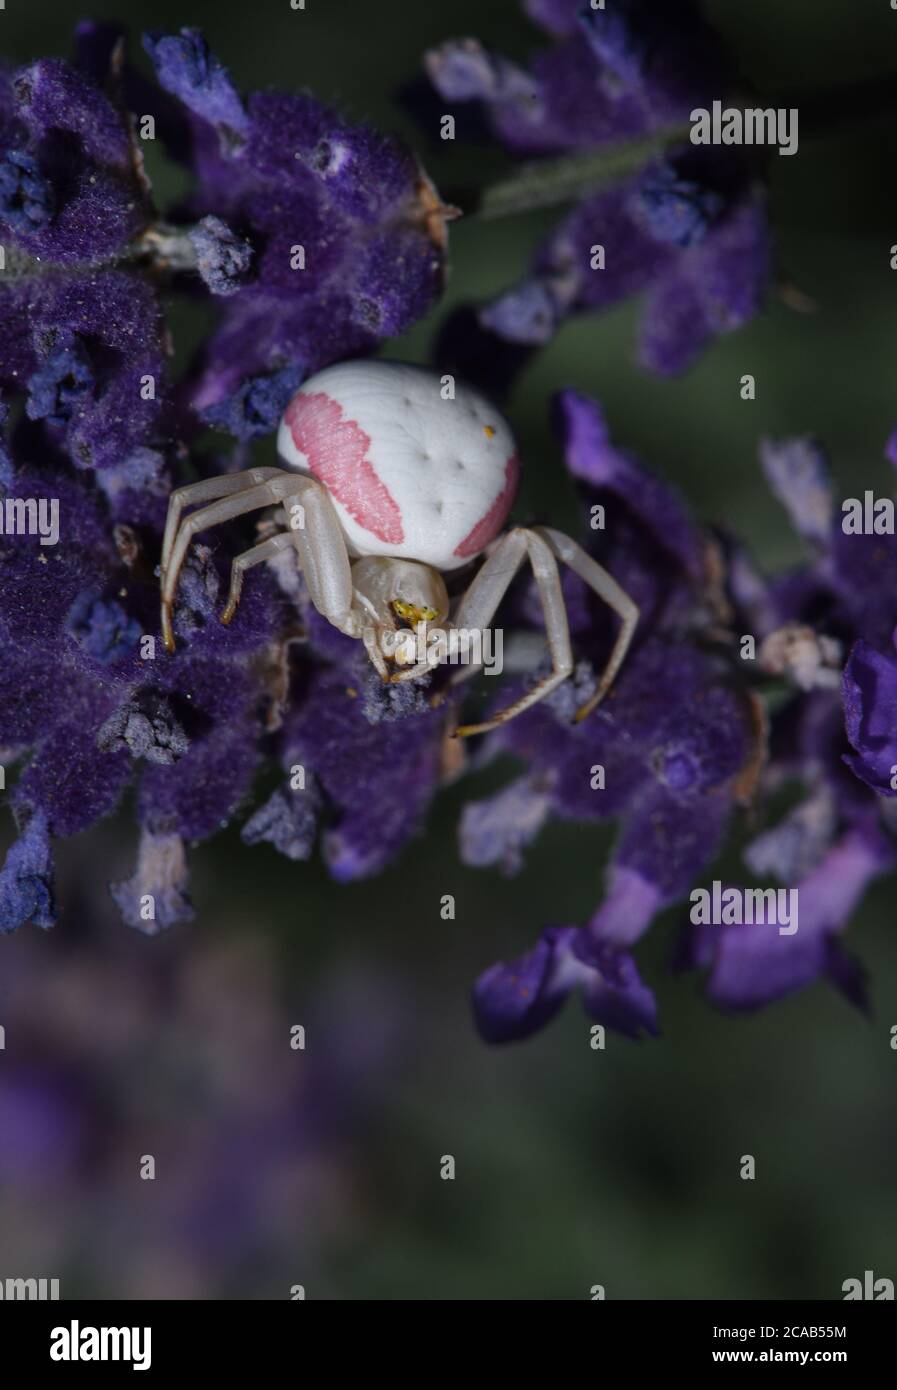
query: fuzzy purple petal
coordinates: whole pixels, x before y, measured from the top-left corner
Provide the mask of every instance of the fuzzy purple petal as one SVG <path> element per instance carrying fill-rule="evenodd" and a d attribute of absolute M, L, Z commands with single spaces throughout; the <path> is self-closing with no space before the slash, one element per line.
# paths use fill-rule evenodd
<path fill-rule="evenodd" d="M 43 928 L 52 927 L 56 920 L 56 911 L 53 878 L 53 859 L 47 816 L 39 811 L 31 815 L 23 831 L 8 852 L 0 876 L 0 933 L 9 932 L 29 922 Z"/>
<path fill-rule="evenodd" d="M 816 440 L 806 437 L 778 441 L 762 440 L 760 454 L 764 472 L 773 491 L 786 508 L 790 520 L 796 531 L 806 539 L 823 546 L 829 541 L 833 518 L 833 500 L 830 472 L 825 452 Z"/>
<path fill-rule="evenodd" d="M 179 34 L 156 34 L 144 36 L 143 45 L 153 64 L 161 86 L 181 101 L 198 117 L 219 129 L 229 137 L 246 134 L 247 118 L 242 102 L 226 70 L 210 50 L 200 30 L 184 27 Z"/>
<path fill-rule="evenodd" d="M 550 812 L 551 797 L 547 789 L 528 777 L 524 777 L 485 800 L 469 803 L 464 807 L 459 826 L 460 851 L 463 862 L 473 867 L 499 866 L 506 875 L 516 873 L 522 867 L 523 852 L 538 835 Z"/>
<path fill-rule="evenodd" d="M 897 765 L 897 660 L 893 653 L 882 654 L 862 640 L 853 646 L 843 676 L 843 696 L 847 736 L 856 752 L 845 756 L 845 762 L 857 775 L 880 795 L 895 796 L 897 792 L 893 785 L 894 769 Z"/>
<path fill-rule="evenodd" d="M 420 825 L 440 777 L 441 747 L 445 724 L 445 712 L 433 710 L 394 721 L 370 723 L 359 691 L 340 671 L 323 671 L 313 674 L 306 695 L 288 721 L 285 765 L 299 763 L 314 772 L 334 820 L 324 839 L 324 855 L 331 873 L 339 881 L 350 881 L 377 873 L 394 859 Z"/>
<path fill-rule="evenodd" d="M 130 879 L 110 885 L 110 892 L 120 911 L 124 922 L 148 935 L 153 935 L 180 922 L 192 920 L 194 913 L 188 894 L 188 874 L 183 843 L 177 833 L 156 834 L 144 828 L 141 833 L 137 868 Z"/>
<path fill-rule="evenodd" d="M 565 390 L 555 397 L 555 423 L 562 442 L 566 465 L 572 476 L 590 489 L 610 493 L 632 511 L 643 529 L 647 529 L 655 543 L 672 552 L 687 573 L 698 579 L 703 571 L 703 544 L 700 532 L 677 493 L 637 461 L 634 456 L 614 444 L 603 412 L 595 401 L 573 390 Z"/>
<path fill-rule="evenodd" d="M 725 217 L 699 244 L 686 250 L 652 288 L 640 331 L 639 359 L 646 366 L 667 376 L 686 369 L 711 337 L 739 329 L 759 311 L 770 278 L 770 250 L 765 208 L 755 199 L 748 197 Z"/>
<path fill-rule="evenodd" d="M 700 928 L 712 966 L 707 988 L 710 998 L 727 1009 L 752 1009 L 800 989 L 826 973 L 855 995 L 857 980 L 834 939 L 844 928 L 872 880 L 895 864 L 893 847 L 872 822 L 865 827 L 847 833 L 833 847 L 819 866 L 798 885 L 798 932 L 783 936 L 774 923 Z"/>
<path fill-rule="evenodd" d="M 596 947 L 575 927 L 546 927 L 535 947 L 516 962 L 496 964 L 481 975 L 474 986 L 473 1003 L 478 1030 L 487 1042 L 500 1043 L 521 1040 L 541 1029 L 558 1013 L 570 991 L 580 986 L 586 1011 L 600 1023 L 634 1039 L 643 1030 L 656 1033 L 656 1013 L 653 997 L 641 982 L 632 959 L 609 947 Z"/>

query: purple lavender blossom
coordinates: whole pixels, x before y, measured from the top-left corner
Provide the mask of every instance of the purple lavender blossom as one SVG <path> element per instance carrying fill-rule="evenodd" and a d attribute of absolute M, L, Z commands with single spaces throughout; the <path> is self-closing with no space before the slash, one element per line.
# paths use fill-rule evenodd
<path fill-rule="evenodd" d="M 741 151 L 699 150 L 672 140 L 667 152 L 630 177 L 582 199 L 555 228 L 538 251 L 529 277 L 477 311 L 478 324 L 467 323 L 467 351 L 457 340 L 463 330 L 449 327 L 452 356 L 472 374 L 478 363 L 477 329 L 500 342 L 526 349 L 548 342 L 568 314 L 601 310 L 639 291 L 647 294 L 638 351 L 643 366 L 667 375 L 685 369 L 712 338 L 740 327 L 758 312 L 770 274 L 770 252 L 764 198 Z M 606 149 L 650 135 L 679 133 L 693 111 L 724 95 L 731 78 L 716 40 L 691 3 L 647 0 L 595 11 L 572 0 L 527 5 L 530 15 L 558 38 L 554 46 L 540 53 L 527 71 L 485 51 L 474 39 L 446 44 L 426 54 L 427 74 L 448 106 L 478 102 L 495 137 L 515 155 L 534 157 Z"/>
<path fill-rule="evenodd" d="M 434 702 L 434 681 L 383 686 L 361 649 L 313 610 L 291 551 L 254 573 L 232 626 L 220 625 L 232 554 L 270 533 L 265 519 L 190 549 L 174 615 L 177 655 L 160 650 L 157 567 L 168 496 L 177 481 L 245 468 L 251 438 L 271 433 L 304 376 L 331 362 L 374 350 L 428 310 L 442 284 L 446 209 L 409 151 L 302 94 L 241 93 L 195 29 L 145 40 L 160 87 L 129 69 L 110 26 L 81 25 L 75 65 L 48 59 L 0 76 L 0 239 L 10 260 L 0 290 L 0 498 L 59 505 L 59 543 L 4 528 L 0 538 L 0 741 L 18 835 L 0 872 L 0 932 L 57 920 L 52 845 L 112 814 L 132 787 L 138 826 L 135 870 L 109 887 L 125 923 L 151 935 L 193 917 L 186 850 L 239 819 L 244 843 L 300 864 L 318 851 L 337 883 L 367 879 L 394 862 L 421 831 L 440 785 L 460 770 L 459 696 Z M 772 926 L 685 928 L 679 963 L 707 971 L 708 996 L 724 1009 L 752 1009 L 823 977 L 863 1004 L 863 973 L 840 939 L 869 883 L 892 866 L 897 741 L 897 548 L 893 537 L 844 535 L 821 450 L 809 439 L 764 446 L 763 468 L 813 556 L 787 575 L 761 576 L 737 538 L 706 533 L 672 489 L 613 443 L 598 405 L 569 390 L 556 403 L 565 461 L 592 522 L 591 549 L 640 608 L 637 636 L 607 697 L 586 721 L 574 720 L 608 660 L 618 621 L 573 574 L 563 579 L 577 668 L 549 699 L 488 736 L 474 761 L 508 753 L 521 767 L 513 782 L 463 811 L 460 855 L 467 864 L 514 873 L 550 819 L 618 825 L 601 899 L 586 924 L 550 924 L 518 959 L 487 968 L 473 989 L 477 1025 L 491 1043 L 531 1036 L 578 991 L 589 1018 L 632 1039 L 659 1031 L 655 999 L 635 960 L 640 940 L 660 914 L 706 880 L 744 805 L 758 811 L 783 788 L 801 787 L 799 803 L 755 834 L 742 853 L 746 874 L 800 889 L 800 933 L 784 938 Z M 764 203 L 739 155 L 672 147 L 616 186 L 585 198 L 549 236 L 527 281 L 478 313 L 466 310 L 448 328 L 461 361 L 472 343 L 496 381 L 575 311 L 600 308 L 638 290 L 648 291 L 640 355 L 655 370 L 678 371 L 713 337 L 754 314 L 769 272 Z M 526 71 L 468 41 L 431 54 L 428 70 L 447 101 L 479 102 L 495 134 L 517 154 L 540 157 L 595 149 L 669 131 L 729 81 L 714 40 L 687 3 L 638 1 L 584 14 L 574 0 L 529 0 L 528 10 L 558 41 Z M 184 379 L 172 382 L 162 288 L 215 299 L 216 325 Z M 135 115 L 156 118 L 161 140 L 193 177 L 187 200 L 161 221 L 143 171 Z M 541 623 L 532 585 L 518 584 L 504 608 L 508 626 L 530 637 Z M 201 447 L 207 424 L 237 438 L 222 455 Z M 284 780 L 260 806 L 255 782 L 274 763 Z M 495 704 L 506 707 L 539 672 L 508 681 Z M 740 659 L 736 633 L 755 634 L 757 661 Z M 606 268 L 591 271 L 594 242 L 602 243 Z M 41 1131 L 44 1099 L 25 1120 Z"/>
<path fill-rule="evenodd" d="M 215 262 L 206 279 L 215 294 L 229 296 L 189 392 L 190 405 L 210 422 L 244 439 L 271 431 L 302 377 L 338 359 L 370 352 L 385 338 L 401 333 L 430 307 L 442 284 L 444 230 L 437 195 L 412 155 L 395 140 L 349 122 L 307 95 L 258 92 L 243 100 L 196 30 L 184 29 L 180 35 L 145 40 L 161 86 L 188 106 L 189 164 L 196 183 L 188 208 L 206 229 L 199 255 Z M 251 270 L 241 259 L 241 246 L 251 250 Z M 216 246 L 207 249 L 213 229 Z"/>
<path fill-rule="evenodd" d="M 158 434 L 165 397 L 165 362 L 162 315 L 153 285 L 126 268 L 153 213 L 128 117 L 89 74 L 62 60 L 47 58 L 17 72 L 0 69 L 0 237 L 8 262 L 0 287 L 0 389 L 27 391 L 26 408 L 31 419 L 46 421 L 48 445 L 61 447 L 75 466 L 98 470 L 113 466 Z"/>
<path fill-rule="evenodd" d="M 727 1010 L 754 1009 L 825 977 L 858 1006 L 866 1005 L 864 972 L 840 939 L 870 883 L 897 864 L 889 808 L 897 756 L 897 671 L 893 635 L 897 619 L 896 586 L 887 580 L 897 561 L 893 535 L 844 535 L 823 452 L 808 438 L 763 445 L 762 462 L 768 479 L 814 556 L 784 576 L 762 577 L 739 545 L 728 538 L 713 564 L 725 588 L 700 571 L 712 552 L 676 499 L 611 445 L 597 408 L 568 392 L 559 402 L 569 468 L 586 486 L 585 501 L 605 506 L 609 532 L 600 551 L 642 604 L 648 627 L 604 703 L 581 727 L 568 722 L 578 699 L 563 687 L 552 700 L 489 737 L 492 743 L 525 759 L 527 771 L 490 800 L 467 806 L 461 824 L 461 850 L 466 862 L 517 871 L 524 851 L 550 816 L 623 820 L 601 905 L 585 927 L 547 928 L 536 948 L 518 961 L 486 970 L 473 991 L 480 1032 L 492 1042 L 525 1037 L 553 1017 L 572 988 L 582 985 L 588 1011 L 601 1020 L 594 998 L 607 984 L 601 951 L 616 952 L 641 991 L 630 950 L 660 912 L 707 878 L 739 802 L 761 802 L 788 784 L 802 786 L 802 798 L 779 820 L 755 835 L 742 852 L 746 870 L 756 878 L 798 890 L 799 929 L 783 935 L 774 923 L 686 926 L 677 964 L 707 970 L 707 995 Z M 734 633 L 752 632 L 758 648 L 754 663 L 711 655 L 710 632 L 724 633 L 724 619 Z M 770 681 L 784 683 L 791 695 L 763 716 L 760 701 Z M 654 555 L 626 530 L 631 509 L 654 538 Z M 632 1019 L 624 1010 L 615 1026 L 632 1035 Z M 600 766 L 604 779 L 597 792 L 589 776 Z M 584 667 L 578 677 L 585 694 L 592 674 Z M 588 629 L 579 635 L 580 650 L 588 651 Z"/>
<path fill-rule="evenodd" d="M 5 243 L 9 236 L 22 253 L 45 264 L 89 266 L 106 263 L 140 231 L 148 217 L 147 189 L 138 176 L 130 134 L 121 113 L 97 83 L 75 67 L 59 59 L 42 59 L 16 72 L 0 72 L 0 232 Z"/>
<path fill-rule="evenodd" d="M 659 911 L 679 899 L 716 856 L 738 801 L 744 797 L 759 750 L 755 713 L 731 660 L 702 641 L 713 622 L 709 544 L 674 493 L 612 444 L 598 406 L 575 392 L 564 392 L 558 400 L 558 420 L 568 468 L 578 481 L 586 508 L 604 507 L 605 530 L 596 532 L 596 553 L 639 604 L 643 618 L 624 667 L 602 705 L 581 724 L 572 718 L 608 657 L 612 632 L 607 613 L 587 597 L 579 581 L 568 578 L 565 589 L 581 666 L 575 678 L 545 701 L 488 737 L 494 751 L 505 750 L 524 760 L 527 770 L 516 784 L 486 802 L 468 806 L 461 821 L 461 855 L 469 862 L 518 868 L 523 848 L 549 816 L 590 821 L 621 820 L 622 828 L 608 872 L 606 897 L 587 927 L 546 930 L 538 947 L 520 962 L 487 971 L 475 988 L 476 1015 L 483 1035 L 493 1041 L 523 1037 L 554 1014 L 571 988 L 581 984 L 589 1013 L 626 1033 L 636 1033 L 635 1018 L 654 1031 L 652 997 L 639 980 L 629 951 Z"/>
<path fill-rule="evenodd" d="M 635 1039 L 642 1030 L 657 1034 L 656 1007 L 652 993 L 642 983 L 630 955 L 605 945 L 597 945 L 582 929 L 549 927 L 531 952 L 513 965 L 496 964 L 479 977 L 474 990 L 474 1011 L 480 1031 L 487 1042 L 503 1042 L 527 1037 L 547 1023 L 560 1010 L 569 991 L 581 987 L 585 1009 L 594 1020 Z"/>
<path fill-rule="evenodd" d="M 778 823 L 766 829 L 747 846 L 744 862 L 754 874 L 772 873 L 779 882 L 798 889 L 800 928 L 794 936 L 779 936 L 774 927 L 750 926 L 695 930 L 689 952 L 692 962 L 709 967 L 708 994 L 726 1008 L 752 1008 L 826 977 L 855 1004 L 865 1004 L 864 973 L 839 941 L 867 887 L 897 863 L 888 814 L 894 726 L 891 699 L 892 633 L 897 620 L 897 547 L 893 536 L 845 535 L 823 451 L 813 439 L 765 443 L 760 456 L 768 479 L 799 533 L 812 548 L 811 558 L 795 570 L 768 580 L 756 574 L 743 554 L 731 569 L 731 590 L 743 628 L 756 634 L 760 669 L 790 688 L 790 697 L 771 714 L 769 759 L 761 781 L 761 792 L 771 793 L 788 782 L 802 787 L 802 800 Z"/>
<path fill-rule="evenodd" d="M 174 625 L 181 647 L 174 658 L 158 650 L 157 563 L 168 498 L 179 466 L 205 418 L 243 437 L 273 431 L 284 405 L 309 369 L 374 348 L 426 311 L 441 286 L 444 241 L 438 198 L 411 154 L 397 142 L 335 114 L 309 96 L 261 92 L 242 97 L 197 30 L 146 39 L 161 90 L 130 69 L 115 26 L 79 25 L 74 65 L 52 58 L 0 76 L 0 238 L 8 261 L 0 289 L 0 496 L 59 506 L 59 543 L 44 547 L 33 534 L 0 534 L 0 739 L 19 836 L 0 874 L 0 928 L 52 924 L 55 912 L 51 841 L 80 832 L 114 810 L 135 781 L 140 843 L 135 872 L 111 890 L 126 922 L 150 933 L 192 916 L 184 848 L 248 812 L 254 779 L 268 754 L 292 764 L 309 734 L 339 710 L 334 691 L 359 675 L 290 658 L 300 617 L 269 573 L 255 576 L 232 627 L 220 626 L 230 556 L 197 543 L 185 567 Z M 374 872 L 391 858 L 414 828 L 439 779 L 439 746 L 449 712 L 420 721 L 427 734 L 404 741 L 419 789 L 399 824 L 397 770 L 387 767 L 370 794 L 382 796 L 383 814 L 366 830 L 347 781 L 385 712 L 361 699 L 321 750 L 315 743 L 307 760 L 321 787 L 304 798 L 290 790 L 248 819 L 246 841 L 266 840 L 291 858 L 307 857 L 323 824 L 328 858 L 340 878 Z M 214 296 L 226 309 L 195 376 L 172 387 L 167 368 L 169 348 L 160 284 Z M 138 130 L 151 115 L 168 150 L 188 163 L 195 186 L 177 221 L 160 221 L 143 168 Z M 191 464 L 207 474 L 241 464 L 194 451 Z M 308 262 L 294 272 L 292 247 L 301 238 Z"/>

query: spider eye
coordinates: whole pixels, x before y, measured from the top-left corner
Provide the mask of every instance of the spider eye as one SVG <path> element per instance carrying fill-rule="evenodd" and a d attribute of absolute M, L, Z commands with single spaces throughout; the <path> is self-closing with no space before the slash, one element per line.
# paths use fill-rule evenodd
<path fill-rule="evenodd" d="M 399 618 L 415 626 L 422 621 L 431 622 L 437 619 L 439 615 L 437 611 L 430 607 L 419 607 L 413 604 L 400 600 L 394 600 L 392 604 L 393 610 Z"/>

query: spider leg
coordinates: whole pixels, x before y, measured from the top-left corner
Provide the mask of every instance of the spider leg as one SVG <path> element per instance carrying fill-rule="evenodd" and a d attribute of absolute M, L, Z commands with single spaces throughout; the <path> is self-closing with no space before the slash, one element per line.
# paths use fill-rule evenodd
<path fill-rule="evenodd" d="M 536 581 L 544 616 L 546 633 L 553 670 L 523 694 L 519 699 L 486 722 L 459 727 L 455 734 L 462 737 L 489 731 L 515 717 L 546 697 L 572 673 L 573 661 L 566 611 L 555 554 L 544 537 L 534 530 L 511 532 L 509 538 L 520 535 L 523 547 L 516 568 L 528 554 Z M 458 626 L 470 626 L 468 616 L 471 611 L 480 616 L 476 603 L 468 608 L 466 595 L 457 618 Z M 478 626 L 486 627 L 510 581 L 509 573 L 490 615 Z M 495 552 L 496 560 L 501 555 L 501 549 Z M 466 621 L 460 621 L 463 612 Z"/>
<path fill-rule="evenodd" d="M 227 604 L 221 616 L 221 622 L 226 625 L 231 622 L 238 606 L 242 590 L 243 578 L 246 571 L 256 565 L 272 558 L 281 551 L 292 546 L 292 538 L 282 532 L 234 557 L 232 564 L 230 589 Z"/>
<path fill-rule="evenodd" d="M 639 608 L 608 572 L 571 538 L 551 528 L 541 527 L 537 530 L 558 558 L 566 564 L 602 599 L 621 617 L 621 627 L 606 667 L 592 696 L 576 713 L 575 722 L 585 719 L 602 699 L 611 685 L 626 655 L 639 617 Z"/>
<path fill-rule="evenodd" d="M 199 532 L 248 512 L 270 506 L 283 496 L 284 487 L 289 487 L 293 480 L 289 475 L 282 475 L 283 481 L 278 478 L 250 487 L 212 503 L 191 514 L 179 529 L 162 582 L 162 629 L 166 647 L 172 652 L 175 645 L 172 624 L 172 612 L 179 574 L 194 536 Z"/>
<path fill-rule="evenodd" d="M 484 669 L 485 664 L 483 660 L 464 662 L 449 678 L 441 690 L 429 698 L 431 707 L 436 708 L 444 704 L 450 693 L 460 685 L 480 674 Z M 463 631 L 455 621 L 451 621 L 445 625 L 450 630 Z M 469 652 L 469 643 L 467 647 Z"/>
<path fill-rule="evenodd" d="M 516 529 L 497 540 L 487 554 L 486 559 L 462 597 L 452 622 L 454 628 L 487 628 L 526 556 L 526 546 L 522 530 Z M 476 675 L 482 666 L 473 663 L 452 674 L 449 686 L 455 686 Z M 447 697 L 447 690 L 442 690 L 431 698 L 433 708 L 442 705 Z"/>
<path fill-rule="evenodd" d="M 390 674 L 383 655 L 378 644 L 375 626 L 365 624 L 362 634 L 364 645 L 368 656 L 384 683 L 388 683 L 390 679 Z"/>
<path fill-rule="evenodd" d="M 221 497 L 244 491 L 283 471 L 275 468 L 257 468 L 246 471 L 211 478 L 177 488 L 170 496 L 162 549 L 160 567 L 162 582 L 165 577 L 185 506 L 216 500 Z"/>
<path fill-rule="evenodd" d="M 503 536 L 489 555 L 462 597 L 453 620 L 455 628 L 483 629 L 488 626 L 527 555 L 526 532 L 521 528 L 516 528 Z"/>
<path fill-rule="evenodd" d="M 402 683 L 428 673 L 432 670 L 434 665 L 439 664 L 434 660 L 425 660 L 413 666 L 404 668 L 400 671 L 393 671 L 389 676 L 389 681 L 394 684 Z"/>
<path fill-rule="evenodd" d="M 363 637 L 365 628 L 372 626 L 356 603 L 350 562 L 345 540 L 335 507 L 326 489 L 315 478 L 299 474 L 290 477 L 289 497 L 301 499 L 302 509 L 301 525 L 296 526 L 285 503 L 284 510 L 291 539 L 296 550 L 312 603 L 319 612 L 341 631 L 354 638 Z M 366 650 L 372 654 L 365 637 Z"/>

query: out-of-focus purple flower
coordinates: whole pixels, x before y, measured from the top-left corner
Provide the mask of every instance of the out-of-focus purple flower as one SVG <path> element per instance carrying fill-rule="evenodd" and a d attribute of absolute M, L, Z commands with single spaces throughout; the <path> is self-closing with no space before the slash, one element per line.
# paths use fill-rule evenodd
<path fill-rule="evenodd" d="M 182 836 L 174 832 L 157 834 L 145 828 L 141 835 L 137 868 L 130 879 L 110 885 L 110 891 L 126 924 L 151 935 L 181 922 L 191 920 L 194 914 L 187 890 L 188 874 Z"/>
<path fill-rule="evenodd" d="M 555 44 L 539 52 L 527 71 L 488 51 L 474 39 L 448 42 L 428 52 L 424 61 L 431 81 L 447 102 L 481 101 L 496 136 L 513 152 L 530 156 L 599 146 L 626 137 L 648 134 L 688 115 L 693 107 L 706 105 L 729 75 L 718 42 L 691 0 L 645 0 L 603 12 L 591 11 L 578 0 L 563 0 L 549 16 L 542 7 L 529 7 L 532 17 L 559 38 Z"/>
<path fill-rule="evenodd" d="M 362 1152 L 385 1087 L 400 1065 L 406 1028 L 401 1002 L 378 976 L 326 972 L 316 983 L 314 1007 L 300 1011 L 310 1039 L 306 1053 L 290 1048 L 297 1001 L 286 1000 L 272 947 L 257 937 L 210 939 L 172 976 L 165 951 L 113 952 L 93 924 L 103 905 L 90 897 L 96 875 L 84 874 L 77 886 L 91 904 L 76 952 L 42 952 L 25 937 L 11 944 L 4 965 L 4 1023 L 8 1042 L 0 1075 L 0 1179 L 4 1188 L 3 1247 L 11 1268 L 28 1272 L 39 1250 L 48 1273 L 60 1276 L 63 1296 L 71 1269 L 101 1295 L 143 1298 L 223 1298 L 240 1294 L 266 1298 L 301 1281 L 311 1296 L 327 1287 L 318 1257 L 319 1243 L 338 1228 L 359 1181 L 351 1155 Z M 153 1153 L 165 1180 L 147 1184 L 142 1202 L 133 1202 L 137 1165 L 145 1152 Z"/>
<path fill-rule="evenodd" d="M 264 841 L 271 844 L 289 859 L 296 861 L 310 858 L 316 841 L 321 800 L 316 782 L 312 781 L 308 787 L 275 791 L 266 803 L 255 812 L 242 828 L 241 837 L 245 843 L 251 845 Z"/>
<path fill-rule="evenodd" d="M 474 991 L 474 1013 L 481 1033 L 487 1042 L 499 1043 L 523 1039 L 537 1031 L 558 1013 L 570 991 L 580 988 L 584 1006 L 591 1019 L 635 1039 L 644 1031 L 657 1034 L 656 1007 L 652 993 L 641 982 L 632 957 L 609 946 L 596 943 L 581 929 L 548 927 L 532 951 L 512 964 L 495 964 L 478 979 Z"/>
<path fill-rule="evenodd" d="M 761 446 L 761 460 L 768 483 L 787 511 L 790 520 L 800 535 L 809 542 L 822 545 L 827 544 L 832 533 L 833 503 L 827 460 L 819 443 L 811 438 L 797 438 L 781 441 L 764 440 Z"/>
<path fill-rule="evenodd" d="M 754 874 L 769 874 L 795 892 L 800 914 L 797 933 L 780 934 L 775 924 L 690 927 L 681 961 L 709 967 L 708 994 L 723 1007 L 751 1009 L 826 977 L 855 1004 L 865 1003 L 863 973 L 838 940 L 868 886 L 897 862 L 891 827 L 882 798 L 892 797 L 891 768 L 897 761 L 894 649 L 890 639 L 897 619 L 897 600 L 890 576 L 897 575 L 897 549 L 893 536 L 844 535 L 824 452 L 814 440 L 765 441 L 760 456 L 768 481 L 813 553 L 798 569 L 767 579 L 754 572 L 744 557 L 729 571 L 739 630 L 754 632 L 760 670 L 790 685 L 791 698 L 777 704 L 770 718 L 770 757 L 760 782 L 761 793 L 771 794 L 787 783 L 801 785 L 804 797 L 779 822 L 763 830 L 745 849 L 745 863 Z M 839 682 L 840 653 L 849 653 Z"/>
<path fill-rule="evenodd" d="M 695 245 L 703 239 L 712 223 L 720 214 L 724 206 L 723 196 L 689 177 L 668 160 L 663 160 L 647 169 L 636 187 L 631 214 L 655 240 L 670 243 L 683 249 Z"/>
<path fill-rule="evenodd" d="M 485 801 L 469 803 L 463 811 L 459 827 L 459 840 L 462 859 L 469 865 L 479 867 L 497 865 L 505 874 L 514 874 L 523 866 L 523 852 L 538 836 L 552 809 L 552 794 L 539 777 L 524 776 Z"/>
<path fill-rule="evenodd" d="M 480 323 L 498 337 L 522 346 L 547 343 L 568 313 L 603 309 L 636 292 L 646 292 L 647 299 L 640 330 L 639 360 L 654 371 L 671 374 L 686 368 L 711 338 L 741 326 L 758 311 L 769 276 L 769 251 L 762 195 L 749 191 L 729 201 L 709 183 L 703 186 L 666 161 L 640 177 L 584 200 L 555 228 L 537 254 L 532 276 L 479 311 Z"/>
<path fill-rule="evenodd" d="M 144 47 L 153 63 L 162 87 L 179 99 L 194 114 L 232 139 L 245 135 L 248 123 L 244 108 L 226 70 L 210 50 L 201 32 L 195 29 L 184 29 L 177 35 L 148 35 L 144 37 Z"/>
<path fill-rule="evenodd" d="M 646 292 L 647 301 L 640 332 L 639 359 L 648 368 L 667 375 L 685 369 L 712 338 L 740 327 L 758 311 L 770 276 L 770 250 L 764 198 L 741 151 L 698 149 L 672 141 L 669 151 L 636 174 L 582 199 L 545 239 L 525 280 L 478 310 L 478 327 L 502 342 L 528 348 L 547 342 L 568 314 L 601 310 L 634 293 Z M 693 109 L 707 107 L 726 92 L 731 77 L 717 41 L 692 4 L 645 0 L 596 11 L 571 0 L 567 3 L 529 5 L 531 16 L 558 37 L 556 44 L 538 55 L 528 72 L 488 52 L 473 40 L 445 44 L 426 54 L 428 77 L 448 105 L 479 103 L 497 139 L 516 155 L 541 156 L 599 151 L 660 132 L 671 137 L 685 125 Z M 468 319 L 469 346 L 464 354 L 460 327 L 452 327 L 452 357 L 473 374 L 482 360 Z"/>
<path fill-rule="evenodd" d="M 52 854 L 46 816 L 39 812 L 31 816 L 19 838 L 10 850 L 0 876 L 0 932 L 8 932 L 29 921 L 40 927 L 47 928 L 52 926 L 56 919 L 54 896 Z"/>
<path fill-rule="evenodd" d="M 872 880 L 895 864 L 893 844 L 871 815 L 864 826 L 852 829 L 832 844 L 816 867 L 796 885 L 799 914 L 796 933 L 782 935 L 775 923 L 705 926 L 693 929 L 693 964 L 709 967 L 707 993 L 714 1002 L 727 1009 L 752 1009 L 790 993 L 826 976 L 854 1003 L 862 1007 L 866 1000 L 863 971 L 845 951 L 838 940 Z"/>
<path fill-rule="evenodd" d="M 879 795 L 891 797 L 897 795 L 895 780 L 897 773 L 897 658 L 893 652 L 881 653 L 861 639 L 852 648 L 843 676 L 843 694 L 847 738 L 856 752 L 844 755 L 847 765 Z"/>

